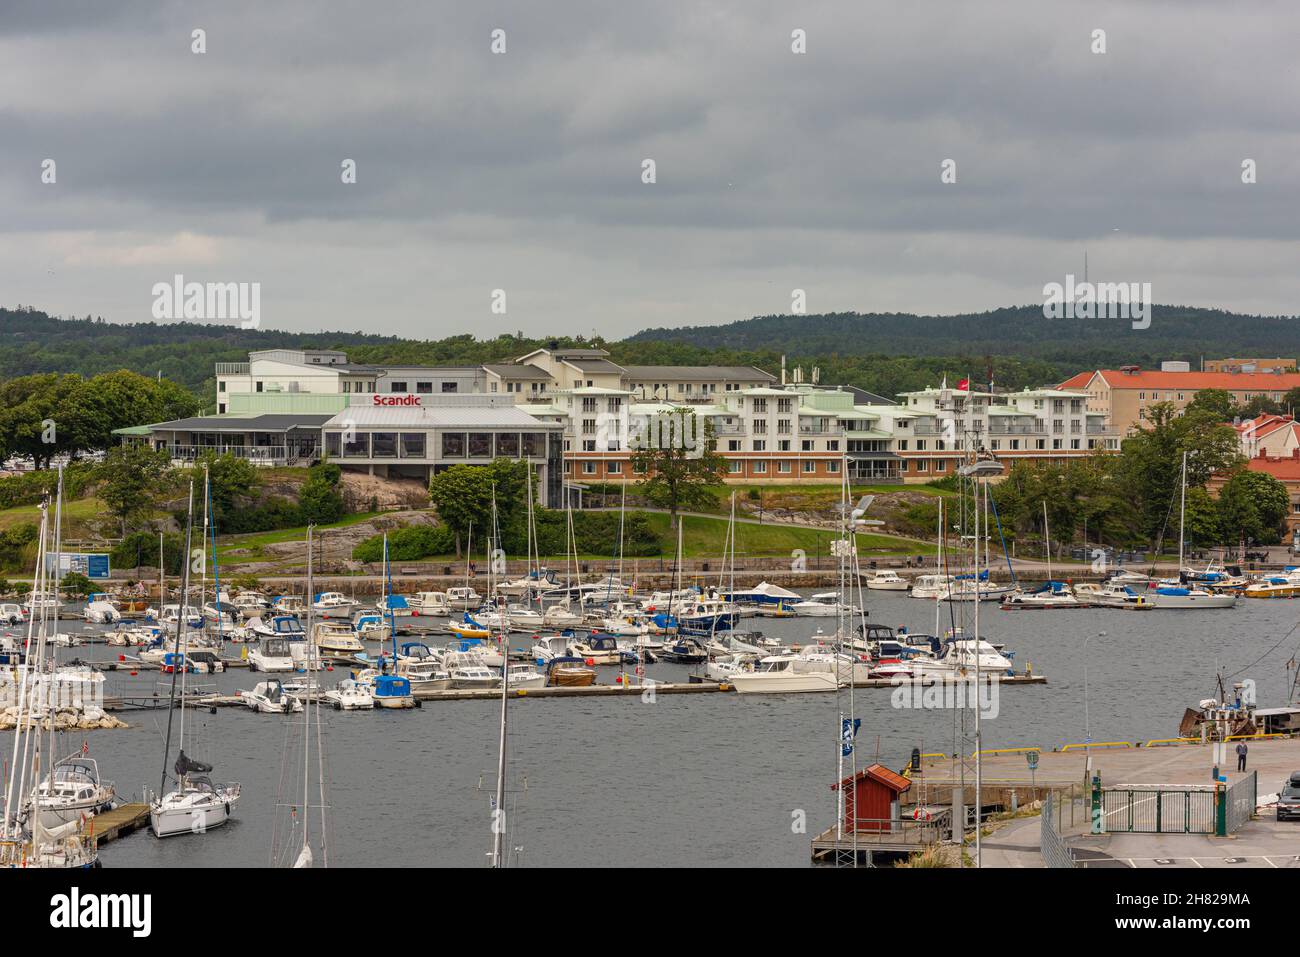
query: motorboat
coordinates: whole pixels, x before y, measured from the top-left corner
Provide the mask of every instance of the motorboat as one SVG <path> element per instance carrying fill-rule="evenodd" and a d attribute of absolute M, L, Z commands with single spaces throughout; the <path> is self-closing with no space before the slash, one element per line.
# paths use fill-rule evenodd
<path fill-rule="evenodd" d="M 296 713 L 303 711 L 303 702 L 297 697 L 287 692 L 279 679 L 268 679 L 259 683 L 250 691 L 240 691 L 239 696 L 249 708 L 260 713 Z"/>
<path fill-rule="evenodd" d="M 225 672 L 225 663 L 212 651 L 192 648 L 183 653 L 171 651 L 164 652 L 160 664 L 160 671 L 165 674 L 171 674 L 179 668 L 185 673 L 211 674 Z"/>
<path fill-rule="evenodd" d="M 1094 606 L 1142 610 L 1154 607 L 1144 594 L 1138 592 L 1128 585 L 1111 580 L 1103 583 L 1086 582 L 1075 585 L 1074 590 L 1080 600 Z"/>
<path fill-rule="evenodd" d="M 446 591 L 446 600 L 449 607 L 454 610 L 468 611 L 482 606 L 484 599 L 470 586 L 459 586 L 450 588 Z"/>
<path fill-rule="evenodd" d="M 753 671 L 757 659 L 754 655 L 739 653 L 734 653 L 716 657 L 708 662 L 705 667 L 705 674 L 709 679 L 720 682 L 729 682 L 734 675 Z"/>
<path fill-rule="evenodd" d="M 83 610 L 82 615 L 86 622 L 96 624 L 109 624 L 123 620 L 121 612 L 109 601 L 105 597 L 89 601 Z"/>
<path fill-rule="evenodd" d="M 788 609 L 797 616 L 808 617 L 837 617 L 844 614 L 858 614 L 859 610 L 844 606 L 840 601 L 839 592 L 826 592 L 813 595 L 807 599 L 787 605 Z"/>
<path fill-rule="evenodd" d="M 393 594 L 388 594 L 381 597 L 376 606 L 379 613 L 386 618 L 410 617 L 414 613 L 412 608 L 405 596 Z"/>
<path fill-rule="evenodd" d="M 161 607 L 157 619 L 166 631 L 173 634 L 177 631 L 182 617 L 182 611 L 179 604 L 166 604 Z M 187 605 L 183 611 L 186 630 L 198 630 L 204 626 L 204 616 L 202 610 Z"/>
<path fill-rule="evenodd" d="M 62 603 L 54 592 L 34 591 L 30 592 L 26 600 L 23 604 L 28 613 L 40 611 L 55 613 L 62 607 Z"/>
<path fill-rule="evenodd" d="M 546 675 L 539 671 L 532 665 L 525 663 L 516 663 L 508 666 L 506 670 L 506 683 L 508 688 L 512 690 L 531 690 L 546 687 Z"/>
<path fill-rule="evenodd" d="M 399 655 L 393 673 L 408 679 L 414 692 L 427 691 L 441 691 L 451 689 L 451 678 L 440 660 L 432 656 L 425 658 L 403 657 Z"/>
<path fill-rule="evenodd" d="M 692 586 L 668 591 L 655 591 L 641 601 L 641 608 L 648 613 L 659 611 L 680 610 L 680 608 L 694 601 L 700 594 L 700 589 Z"/>
<path fill-rule="evenodd" d="M 734 673 L 729 680 L 734 690 L 741 694 L 766 693 L 831 692 L 838 690 L 837 676 L 832 671 L 804 671 L 795 669 L 795 664 L 801 659 L 792 654 L 766 656 L 757 662 L 753 671 Z"/>
<path fill-rule="evenodd" d="M 775 606 L 785 603 L 799 602 L 803 597 L 792 590 L 762 580 L 759 584 L 749 589 L 737 590 L 723 593 L 721 597 L 742 606 Z"/>
<path fill-rule="evenodd" d="M 259 593 L 250 591 L 241 591 L 234 596 L 230 603 L 231 608 L 236 612 L 241 619 L 261 618 L 271 610 L 271 603 Z"/>
<path fill-rule="evenodd" d="M 96 761 L 85 756 L 83 751 L 61 760 L 54 765 L 52 775 L 46 777 L 35 791 L 35 803 L 42 825 L 47 828 L 56 828 L 62 825 L 79 821 L 111 808 L 115 795 L 114 784 L 101 779 Z"/>
<path fill-rule="evenodd" d="M 529 631 L 543 627 L 544 621 L 542 614 L 521 604 L 512 603 L 502 607 L 485 606 L 472 616 L 476 622 L 491 631 L 499 631 L 503 629 L 518 631 Z"/>
<path fill-rule="evenodd" d="M 489 637 L 492 633 L 489 629 L 472 617 L 469 612 L 465 612 L 460 620 L 452 619 L 447 622 L 447 629 L 454 634 L 463 638 L 474 638 L 481 639 Z"/>
<path fill-rule="evenodd" d="M 306 640 L 306 633 L 301 622 L 297 617 L 287 614 L 275 615 L 268 620 L 261 618 L 250 619 L 248 627 L 254 638 L 271 637 L 283 637 L 293 640 Z"/>
<path fill-rule="evenodd" d="M 571 632 L 566 634 L 546 636 L 536 640 L 529 651 L 536 663 L 540 666 L 557 657 L 567 656 L 569 643 L 575 638 Z"/>
<path fill-rule="evenodd" d="M 0 606 L 0 624 L 17 625 L 26 621 L 26 612 L 22 606 L 15 603 L 2 603 Z"/>
<path fill-rule="evenodd" d="M 1005 609 L 1072 608 L 1080 608 L 1087 607 L 1086 602 L 1080 600 L 1068 584 L 1057 581 L 1049 581 L 1029 592 L 1015 590 L 1003 600 L 1001 607 Z"/>
<path fill-rule="evenodd" d="M 326 620 L 313 623 L 311 639 L 320 654 L 327 657 L 350 656 L 365 652 L 365 646 L 357 637 L 349 623 L 336 620 Z"/>
<path fill-rule="evenodd" d="M 1204 589 L 1179 585 L 1162 585 L 1146 596 L 1155 609 L 1224 608 L 1234 607 L 1239 597 L 1234 594 L 1216 594 Z"/>
<path fill-rule="evenodd" d="M 656 654 L 663 660 L 683 664 L 700 664 L 708 659 L 708 652 L 699 641 L 691 637 L 683 636 L 666 643 Z"/>
<path fill-rule="evenodd" d="M 369 710 L 375 707 L 374 699 L 369 687 L 358 682 L 354 679 L 349 678 L 341 680 L 335 687 L 323 693 L 323 700 L 330 704 L 335 710 Z"/>
<path fill-rule="evenodd" d="M 179 779 L 177 789 L 159 798 L 149 800 L 151 830 L 159 838 L 183 834 L 200 834 L 224 824 L 231 818 L 240 796 L 240 785 L 235 783 L 214 784 L 208 776 L 212 766 L 189 758 L 182 749 L 176 763 Z"/>
<path fill-rule="evenodd" d="M 543 627 L 565 629 L 583 624 L 583 617 L 573 612 L 567 602 L 562 602 L 548 607 L 543 611 L 542 618 Z"/>
<path fill-rule="evenodd" d="M 469 689 L 487 689 L 498 687 L 501 679 L 499 675 L 482 663 L 481 659 L 467 652 L 451 652 L 443 663 L 450 679 L 450 686 L 454 689 L 464 690 Z"/>
<path fill-rule="evenodd" d="M 617 644 L 617 640 L 613 635 L 593 633 L 584 638 L 570 641 L 567 648 L 568 655 L 582 659 L 590 664 L 599 665 L 607 665 L 618 664 L 622 659 L 622 653 Z"/>
<path fill-rule="evenodd" d="M 418 616 L 434 616 L 449 615 L 452 609 L 445 592 L 439 591 L 423 591 L 417 593 L 408 601 L 412 614 Z"/>
<path fill-rule="evenodd" d="M 1300 594 L 1300 581 L 1295 580 L 1290 576 L 1271 575 L 1251 583 L 1243 589 L 1242 595 L 1247 598 L 1293 598 Z"/>
<path fill-rule="evenodd" d="M 587 687 L 594 684 L 596 675 L 595 671 L 579 658 L 568 656 L 558 656 L 547 661 L 545 665 L 546 681 L 549 686 L 568 687 Z"/>
<path fill-rule="evenodd" d="M 364 641 L 386 641 L 392 637 L 392 626 L 387 618 L 377 613 L 368 613 L 358 616 L 352 626 L 357 636 Z"/>
<path fill-rule="evenodd" d="M 700 597 L 688 604 L 679 612 L 674 613 L 681 629 L 697 634 L 706 634 L 730 629 L 739 623 L 740 614 L 736 605 L 721 598 L 707 597 Z"/>
<path fill-rule="evenodd" d="M 973 576 L 967 575 L 956 576 L 950 585 L 946 599 L 952 601 L 1000 601 L 1016 590 L 1016 585 L 1002 585 L 988 579 L 986 572 L 982 572 L 978 584 Z"/>
<path fill-rule="evenodd" d="M 543 567 L 521 578 L 499 585 L 496 590 L 501 594 L 512 597 L 530 597 L 554 590 L 561 586 L 549 569 Z"/>
<path fill-rule="evenodd" d="M 276 598 L 271 604 L 271 609 L 280 614 L 301 617 L 306 616 L 307 606 L 303 598 L 296 595 L 283 595 Z"/>
<path fill-rule="evenodd" d="M 976 662 L 978 657 L 978 667 L 981 672 L 996 673 L 1009 673 L 1012 669 L 1012 663 L 995 645 L 981 639 L 977 642 L 972 639 L 957 639 L 947 643 L 938 659 L 939 665 L 949 665 L 956 671 L 970 673 L 976 669 Z"/>
<path fill-rule="evenodd" d="M 289 639 L 285 637 L 267 637 L 248 649 L 247 658 L 249 670 L 272 673 L 296 671 L 293 651 Z"/>
<path fill-rule="evenodd" d="M 458 638 L 448 642 L 447 649 L 448 653 L 458 652 L 470 654 L 477 658 L 482 665 L 491 668 L 502 668 L 505 663 L 504 651 L 494 643 L 490 644 L 483 639 L 471 638 Z"/>
<path fill-rule="evenodd" d="M 312 603 L 312 611 L 318 616 L 324 618 L 340 618 L 351 619 L 354 612 L 360 606 L 360 602 L 349 598 L 339 592 L 326 592 L 317 595 Z"/>
<path fill-rule="evenodd" d="M 106 643 L 113 646 L 124 646 L 128 647 L 146 645 L 165 638 L 161 627 L 148 625 L 125 625 L 119 624 L 119 627 L 105 634 Z"/>
<path fill-rule="evenodd" d="M 918 576 L 912 582 L 910 592 L 911 597 L 930 600 L 946 600 L 951 592 L 953 580 L 950 575 L 927 574 Z"/>
<path fill-rule="evenodd" d="M 886 569 L 876 571 L 867 577 L 865 583 L 867 588 L 871 590 L 898 591 L 907 591 L 911 586 L 910 581 L 892 570 Z"/>

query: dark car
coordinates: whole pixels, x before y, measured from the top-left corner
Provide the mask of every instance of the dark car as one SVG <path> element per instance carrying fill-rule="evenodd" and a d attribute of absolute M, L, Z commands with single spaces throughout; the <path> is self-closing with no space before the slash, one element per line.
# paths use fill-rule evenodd
<path fill-rule="evenodd" d="M 1300 818 L 1300 772 L 1293 772 L 1284 786 L 1279 796 L 1275 818 L 1279 821 L 1286 819 Z"/>

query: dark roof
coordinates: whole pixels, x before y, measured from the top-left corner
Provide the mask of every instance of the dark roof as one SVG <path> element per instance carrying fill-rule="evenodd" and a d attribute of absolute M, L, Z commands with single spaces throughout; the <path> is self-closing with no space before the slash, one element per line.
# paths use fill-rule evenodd
<path fill-rule="evenodd" d="M 620 374 L 624 371 L 622 367 L 606 359 L 600 358 L 572 358 L 566 355 L 561 360 L 578 368 L 583 372 L 596 373 L 613 373 Z"/>
<path fill-rule="evenodd" d="M 189 431 L 240 432 L 261 431 L 270 432 L 287 431 L 294 428 L 318 429 L 333 417 L 333 413 L 286 414 L 282 413 L 274 414 L 267 413 L 249 416 L 203 416 L 152 424 L 148 427 L 152 431 Z"/>
<path fill-rule="evenodd" d="M 492 364 L 484 364 L 483 368 L 504 378 L 535 379 L 541 379 L 550 380 L 552 376 L 543 369 L 529 364 L 503 363 L 494 363 Z"/>
<path fill-rule="evenodd" d="M 751 366 L 712 366 L 636 365 L 624 367 L 628 376 L 635 379 L 668 380 L 687 380 L 710 381 L 715 379 L 772 382 L 776 382 L 776 376 Z"/>
<path fill-rule="evenodd" d="M 895 405 L 900 404 L 894 399 L 888 398 L 861 388 L 854 386 L 844 386 L 845 391 L 849 391 L 853 393 L 856 404 L 883 405 Z"/>

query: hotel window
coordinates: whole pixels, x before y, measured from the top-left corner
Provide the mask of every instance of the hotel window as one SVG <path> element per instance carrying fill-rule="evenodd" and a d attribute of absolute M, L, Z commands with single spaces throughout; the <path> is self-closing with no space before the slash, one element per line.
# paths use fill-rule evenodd
<path fill-rule="evenodd" d="M 425 458 L 426 435 L 422 433 L 401 433 L 401 458 Z"/>
<path fill-rule="evenodd" d="M 257 380 L 255 386 L 255 391 L 260 394 L 263 390 L 263 383 L 261 380 Z"/>
<path fill-rule="evenodd" d="M 728 440 L 728 451 L 733 452 L 737 452 L 741 451 L 741 440 Z"/>
<path fill-rule="evenodd" d="M 453 381 L 443 381 L 441 384 L 441 392 L 445 394 L 458 393 L 458 383 Z"/>
<path fill-rule="evenodd" d="M 608 400 L 608 411 L 611 413 L 618 413 L 621 409 L 621 404 L 622 400 L 621 397 L 613 397 Z"/>
<path fill-rule="evenodd" d="M 519 437 L 518 433 L 498 433 L 496 437 L 496 448 L 498 457 L 504 457 L 517 458 L 519 454 Z"/>
<path fill-rule="evenodd" d="M 928 462 L 925 460 L 916 460 L 916 472 L 928 472 Z"/>
<path fill-rule="evenodd" d="M 908 440 L 904 439 L 898 441 L 898 451 L 908 451 Z"/>
<path fill-rule="evenodd" d="M 1035 440 L 1035 448 L 1038 450 L 1046 450 L 1046 439 L 1039 439 Z"/>
<path fill-rule="evenodd" d="M 584 461 L 582 464 L 582 471 L 584 475 L 595 475 L 597 471 L 596 463 L 591 461 Z"/>
<path fill-rule="evenodd" d="M 613 475 L 617 474 L 621 475 L 623 471 L 621 462 L 609 462 L 607 465 L 607 473 Z"/>
<path fill-rule="evenodd" d="M 219 380 L 218 385 L 218 392 L 226 392 L 226 383 L 224 379 L 223 380 Z"/>
<path fill-rule="evenodd" d="M 370 437 L 369 433 L 357 433 L 352 440 L 344 443 L 343 452 L 343 457 L 367 457 L 369 453 L 369 441 Z"/>
<path fill-rule="evenodd" d="M 582 419 L 582 435 L 596 435 L 596 419 Z"/>
<path fill-rule="evenodd" d="M 432 382 L 425 381 L 423 382 L 417 381 L 416 386 L 416 394 L 432 394 Z M 495 383 L 494 387 L 493 391 L 495 391 Z"/>
<path fill-rule="evenodd" d="M 398 380 L 395 380 L 390 382 L 390 393 L 407 393 L 407 382 Z"/>
<path fill-rule="evenodd" d="M 465 433 L 443 433 L 441 437 L 441 457 L 446 458 L 460 458 L 465 456 L 466 450 L 466 438 Z"/>
<path fill-rule="evenodd" d="M 828 440 L 826 444 L 827 451 L 839 451 L 839 440 Z"/>
<path fill-rule="evenodd" d="M 801 450 L 804 452 L 810 452 L 814 451 L 814 440 L 801 440 Z"/>
<path fill-rule="evenodd" d="M 788 434 L 791 432 L 790 419 L 778 419 L 777 424 L 777 430 L 778 434 Z"/>
<path fill-rule="evenodd" d="M 765 451 L 765 440 L 753 440 L 752 445 L 752 451 L 759 452 Z"/>
<path fill-rule="evenodd" d="M 732 474 L 740 474 L 742 470 L 742 462 L 738 461 L 730 461 L 728 464 L 728 471 Z"/>
<path fill-rule="evenodd" d="M 995 451 L 1000 450 L 1000 440 L 994 438 L 991 442 L 991 450 Z"/>
<path fill-rule="evenodd" d="M 916 442 L 916 451 L 926 451 L 926 440 L 918 439 Z"/>
<path fill-rule="evenodd" d="M 767 421 L 764 419 L 755 419 L 751 421 L 751 433 L 761 435 L 766 434 L 767 430 Z"/>
<path fill-rule="evenodd" d="M 1062 447 L 1062 439 L 1053 439 L 1053 443 L 1052 446 L 1053 450 L 1060 450 Z"/>
<path fill-rule="evenodd" d="M 582 412 L 587 413 L 597 413 L 597 399 L 593 397 L 582 397 Z"/>
<path fill-rule="evenodd" d="M 492 458 L 492 433 L 482 432 L 468 433 L 468 455 L 472 458 Z"/>
<path fill-rule="evenodd" d="M 1010 450 L 1020 450 L 1020 440 L 1014 438 L 1010 440 Z"/>
<path fill-rule="evenodd" d="M 752 464 L 752 471 L 756 474 L 766 474 L 767 470 L 767 462 L 763 461 L 757 461 Z"/>
<path fill-rule="evenodd" d="M 376 458 L 397 458 L 397 434 L 389 432 L 376 432 L 371 435 L 372 442 L 371 457 Z"/>
<path fill-rule="evenodd" d="M 766 413 L 767 409 L 766 400 L 765 398 L 754 398 L 751 402 L 751 410 L 755 413 Z"/>
<path fill-rule="evenodd" d="M 810 460 L 802 462 L 802 471 L 806 474 L 814 474 L 816 471 L 817 462 Z"/>
<path fill-rule="evenodd" d="M 596 440 L 583 440 L 582 445 L 582 451 L 587 452 L 593 452 L 597 451 L 596 446 Z"/>
<path fill-rule="evenodd" d="M 787 414 L 791 412 L 792 408 L 792 400 L 787 398 L 782 398 L 777 400 L 777 409 L 778 413 Z"/>
<path fill-rule="evenodd" d="M 325 435 L 325 447 L 326 455 L 332 457 L 339 457 L 341 454 L 341 433 L 335 432 L 327 432 Z"/>
<path fill-rule="evenodd" d="M 792 463 L 788 461 L 778 462 L 778 473 L 783 474 L 790 474 L 792 470 Z"/>
<path fill-rule="evenodd" d="M 840 461 L 831 461 L 826 463 L 826 471 L 830 474 L 838 474 L 840 469 Z"/>
<path fill-rule="evenodd" d="M 778 451 L 783 452 L 787 452 L 791 451 L 791 440 L 787 439 L 778 441 Z"/>
<path fill-rule="evenodd" d="M 1071 440 L 1071 449 L 1078 450 L 1080 447 L 1080 440 L 1076 438 Z"/>
<path fill-rule="evenodd" d="M 522 450 L 522 454 L 526 457 L 537 457 L 545 454 L 545 433 L 535 433 L 527 432 L 521 434 Z"/>

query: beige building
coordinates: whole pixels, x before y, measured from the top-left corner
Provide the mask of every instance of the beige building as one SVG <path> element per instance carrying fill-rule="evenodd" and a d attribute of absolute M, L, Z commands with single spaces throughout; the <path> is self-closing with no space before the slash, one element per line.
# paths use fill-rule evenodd
<path fill-rule="evenodd" d="M 1104 415 L 1108 424 L 1122 436 L 1140 423 L 1146 409 L 1158 402 L 1168 402 L 1181 410 L 1203 389 L 1217 389 L 1227 391 L 1239 405 L 1262 396 L 1279 402 L 1290 389 L 1300 387 L 1300 373 L 1273 373 L 1166 371 L 1144 370 L 1136 366 L 1126 366 L 1116 370 L 1101 370 L 1079 373 L 1059 385 L 1059 389 L 1086 393 L 1087 397 L 1087 412 Z"/>
<path fill-rule="evenodd" d="M 1223 372 L 1252 373 L 1293 372 L 1297 371 L 1297 359 L 1275 358 L 1270 359 L 1260 358 L 1226 358 L 1203 360 L 1203 372 Z"/>

